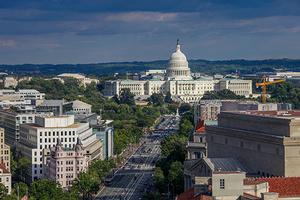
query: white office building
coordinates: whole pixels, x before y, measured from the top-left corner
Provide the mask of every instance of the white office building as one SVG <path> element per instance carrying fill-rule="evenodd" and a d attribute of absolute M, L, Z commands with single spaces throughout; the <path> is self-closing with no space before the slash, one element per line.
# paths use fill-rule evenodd
<path fill-rule="evenodd" d="M 103 154 L 102 150 L 102 146 L 101 141 L 97 139 L 95 134 L 92 133 L 92 128 L 89 127 L 89 123 L 74 123 L 74 115 L 69 115 L 67 116 L 52 116 L 36 117 L 35 123 L 31 124 L 22 124 L 20 128 L 20 140 L 17 146 L 17 150 L 21 152 L 25 156 L 30 159 L 32 164 L 28 179 L 33 181 L 43 177 L 43 167 L 46 163 L 43 154 L 45 155 L 50 154 L 50 148 L 55 146 L 59 138 L 64 148 L 73 148 L 76 144 L 77 140 L 80 139 L 88 157 L 89 161 L 96 159 L 102 159 Z"/>

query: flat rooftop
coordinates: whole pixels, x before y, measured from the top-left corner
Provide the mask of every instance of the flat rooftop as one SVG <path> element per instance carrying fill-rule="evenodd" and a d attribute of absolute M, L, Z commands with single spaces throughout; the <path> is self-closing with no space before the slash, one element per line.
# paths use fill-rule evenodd
<path fill-rule="evenodd" d="M 225 110 L 225 113 L 233 113 L 249 115 L 256 116 L 261 116 L 277 118 L 300 118 L 300 110 L 296 110 L 282 111 L 256 111 L 252 110 L 250 111 L 230 111 L 226 112 Z"/>
<path fill-rule="evenodd" d="M 86 123 L 75 123 L 68 126 L 60 127 L 62 126 L 52 127 L 45 127 L 35 123 L 25 123 L 27 124 L 23 124 L 23 126 L 29 126 L 33 128 L 42 128 L 49 129 L 64 128 L 77 128 Z"/>

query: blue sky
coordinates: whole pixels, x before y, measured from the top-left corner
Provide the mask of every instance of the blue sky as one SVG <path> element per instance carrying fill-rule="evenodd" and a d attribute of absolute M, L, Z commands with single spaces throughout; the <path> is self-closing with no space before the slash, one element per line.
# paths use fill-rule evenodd
<path fill-rule="evenodd" d="M 0 0 L 0 63 L 5 64 L 40 63 L 92 63 L 118 61 L 143 61 L 167 59 L 175 47 L 176 39 L 180 38 L 183 50 L 189 59 L 207 59 L 212 60 L 235 59 L 300 58 L 300 1 L 296 0 L 149 0 Z"/>

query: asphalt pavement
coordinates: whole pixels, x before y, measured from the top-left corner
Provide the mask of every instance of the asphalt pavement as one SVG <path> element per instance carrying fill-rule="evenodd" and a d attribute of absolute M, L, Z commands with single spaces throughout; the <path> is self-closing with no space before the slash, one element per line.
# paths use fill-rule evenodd
<path fill-rule="evenodd" d="M 140 146 L 129 158 L 121 168 L 117 170 L 112 178 L 106 180 L 106 184 L 95 197 L 96 200 L 137 200 L 142 199 L 143 195 L 147 192 L 151 192 L 153 189 L 153 185 L 154 183 L 153 178 L 154 170 L 156 162 L 160 159 L 161 152 L 160 145 L 161 140 L 168 135 L 176 133 L 178 129 L 179 117 L 172 115 L 167 115 L 162 117 L 162 119 L 155 129 L 149 134 L 144 136 L 145 143 Z"/>

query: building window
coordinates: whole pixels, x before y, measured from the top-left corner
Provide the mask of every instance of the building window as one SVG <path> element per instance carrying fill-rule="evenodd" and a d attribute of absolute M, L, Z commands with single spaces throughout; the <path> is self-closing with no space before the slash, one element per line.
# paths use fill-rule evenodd
<path fill-rule="evenodd" d="M 225 179 L 220 179 L 220 189 L 225 189 Z"/>

